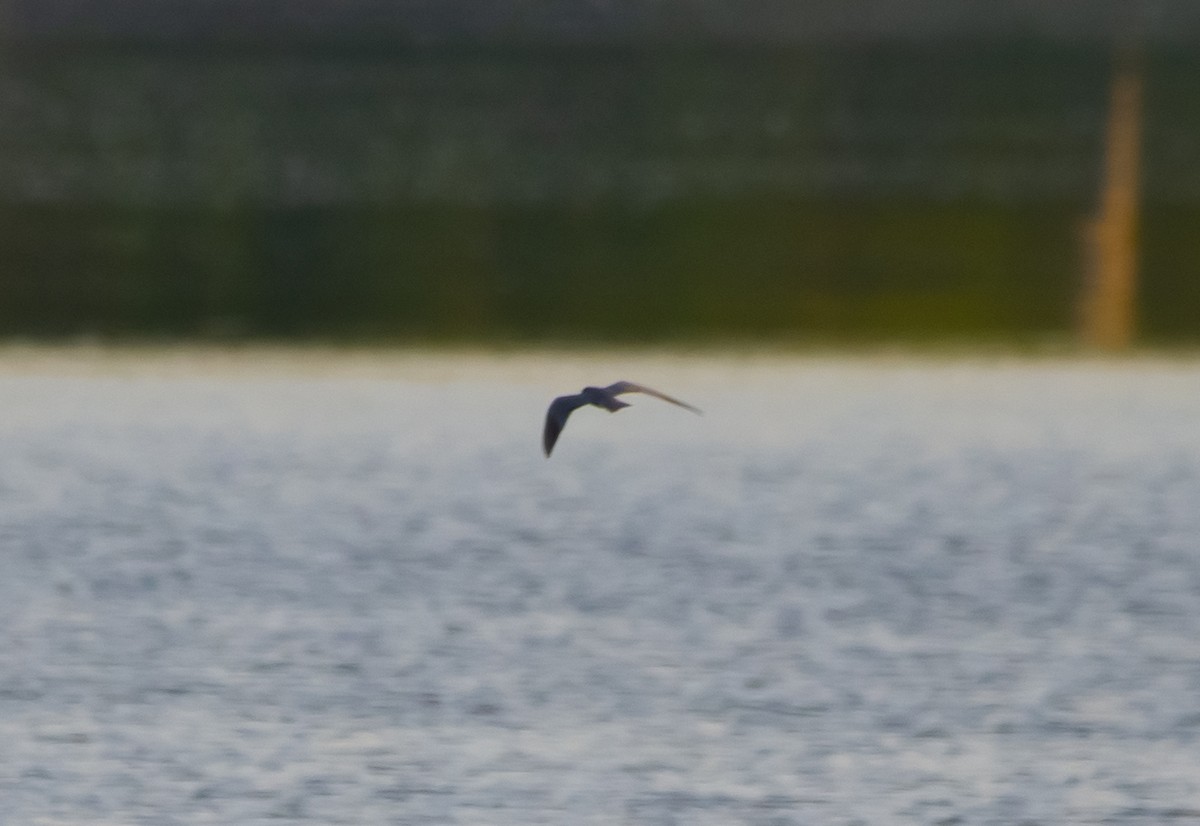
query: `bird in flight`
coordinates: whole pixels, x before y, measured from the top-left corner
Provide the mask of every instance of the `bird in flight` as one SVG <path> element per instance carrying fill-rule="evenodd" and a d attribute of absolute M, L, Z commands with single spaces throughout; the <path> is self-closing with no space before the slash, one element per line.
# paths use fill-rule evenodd
<path fill-rule="evenodd" d="M 578 394 L 560 396 L 554 399 L 548 408 L 543 434 L 543 446 L 545 454 L 548 458 L 571 413 L 578 408 L 588 405 L 593 405 L 614 412 L 631 405 L 619 400 L 617 396 L 630 393 L 644 393 L 700 414 L 700 410 L 686 403 L 666 395 L 651 388 L 626 381 L 619 381 L 606 387 L 586 387 Z"/>

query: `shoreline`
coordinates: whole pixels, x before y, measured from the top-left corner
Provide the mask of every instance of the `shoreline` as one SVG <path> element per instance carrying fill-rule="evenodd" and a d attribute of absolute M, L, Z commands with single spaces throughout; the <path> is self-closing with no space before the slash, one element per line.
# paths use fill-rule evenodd
<path fill-rule="evenodd" d="M 1135 347 L 1124 353 L 1096 352 L 1077 347 L 962 344 L 914 344 L 910 342 L 842 345 L 800 345 L 789 343 L 652 344 L 575 344 L 561 345 L 504 343 L 488 346 L 470 343 L 348 344 L 310 341 L 222 343 L 190 341 L 131 342 L 18 342 L 0 342 L 0 375 L 38 375 L 191 376 L 214 374 L 339 376 L 344 377 L 427 377 L 444 380 L 498 366 L 540 368 L 556 374 L 567 368 L 607 367 L 634 362 L 644 367 L 681 368 L 696 366 L 756 369 L 780 365 L 895 367 L 1055 367 L 1067 365 L 1101 367 L 1200 366 L 1200 347 Z"/>

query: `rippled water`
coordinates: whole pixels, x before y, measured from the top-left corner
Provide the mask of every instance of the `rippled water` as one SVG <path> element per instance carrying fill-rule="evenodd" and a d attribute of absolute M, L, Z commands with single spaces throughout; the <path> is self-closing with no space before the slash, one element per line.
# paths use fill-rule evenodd
<path fill-rule="evenodd" d="M 1200 819 L 1200 365 L 1190 361 L 1101 362 L 559 356 L 106 356 L 0 357 L 0 560 L 0 820 L 6 823 L 650 824 L 1157 823 Z M 702 418 L 640 396 L 616 417 L 590 408 L 575 415 L 550 462 L 539 454 L 540 418 L 551 395 L 621 378 L 647 382 L 706 409 Z"/>

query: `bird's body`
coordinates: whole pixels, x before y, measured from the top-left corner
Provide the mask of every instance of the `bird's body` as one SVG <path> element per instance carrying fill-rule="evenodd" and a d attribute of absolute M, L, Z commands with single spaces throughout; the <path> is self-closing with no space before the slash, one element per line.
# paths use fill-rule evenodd
<path fill-rule="evenodd" d="M 647 387 L 626 381 L 620 381 L 606 387 L 586 386 L 580 393 L 561 396 L 554 399 L 548 409 L 543 434 L 543 445 L 545 456 L 549 456 L 570 414 L 580 407 L 592 405 L 614 412 L 631 405 L 618 399 L 618 395 L 637 392 L 644 393 L 697 413 L 701 412 L 697 408 Z"/>

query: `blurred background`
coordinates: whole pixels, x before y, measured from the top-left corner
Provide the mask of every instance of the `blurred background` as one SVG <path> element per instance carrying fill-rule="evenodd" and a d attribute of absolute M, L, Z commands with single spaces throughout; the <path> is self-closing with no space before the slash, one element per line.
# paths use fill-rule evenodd
<path fill-rule="evenodd" d="M 364 341 L 857 341 L 868 340 L 1063 341 L 1119 349 L 1132 343 L 1181 344 L 1200 339 L 1200 95 L 1200 6 L 1190 0 L 1014 2 L 975 0 L 753 2 L 586 0 L 509 2 L 342 0 L 5 0 L 0 18 L 0 335 L 14 337 L 301 339 Z"/>

